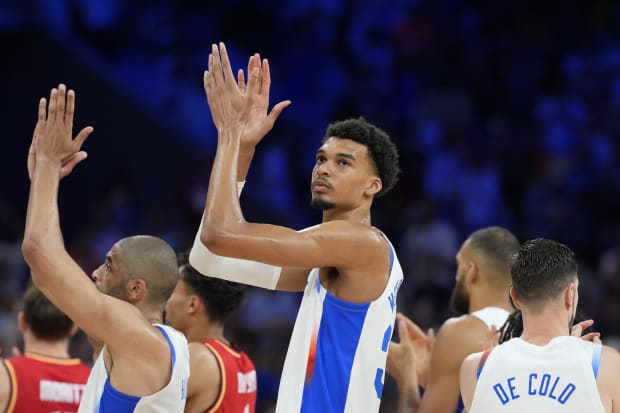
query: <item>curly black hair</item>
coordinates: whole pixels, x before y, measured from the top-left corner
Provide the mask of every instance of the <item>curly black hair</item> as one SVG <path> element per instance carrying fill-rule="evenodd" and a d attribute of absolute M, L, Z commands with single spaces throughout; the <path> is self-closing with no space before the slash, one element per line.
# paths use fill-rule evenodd
<path fill-rule="evenodd" d="M 399 162 L 399 155 L 396 146 L 391 140 L 389 136 L 386 132 L 366 121 L 362 116 L 356 119 L 349 119 L 342 121 L 331 123 L 328 127 L 323 142 L 332 137 L 343 139 L 349 139 L 364 145 L 368 148 L 369 153 L 375 165 L 377 173 L 382 182 L 382 188 L 380 192 L 375 195 L 378 197 L 384 195 L 392 189 L 398 181 L 398 177 L 400 173 Z"/>
<path fill-rule="evenodd" d="M 232 313 L 241 307 L 244 302 L 246 293 L 246 286 L 238 283 L 202 275 L 189 263 L 188 253 L 182 253 L 177 256 L 179 267 L 179 275 L 181 280 L 183 280 L 193 293 L 197 294 L 207 309 L 210 318 L 223 324 L 230 315 Z"/>

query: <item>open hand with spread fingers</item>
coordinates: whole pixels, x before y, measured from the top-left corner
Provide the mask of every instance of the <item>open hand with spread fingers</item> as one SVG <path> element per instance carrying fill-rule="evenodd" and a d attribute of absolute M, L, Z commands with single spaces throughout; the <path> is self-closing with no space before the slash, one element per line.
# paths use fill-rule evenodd
<path fill-rule="evenodd" d="M 79 163 L 87 157 L 87 152 L 80 150 L 83 144 L 94 129 L 90 126 L 82 129 L 74 139 L 72 135 L 73 121 L 75 106 L 75 92 L 67 89 L 64 84 L 60 84 L 58 88 L 53 88 L 50 93 L 49 102 L 44 98 L 40 98 L 38 109 L 38 117 L 28 154 L 27 166 L 29 178 L 32 178 L 36 167 L 37 159 L 45 159 L 61 162 L 60 178 L 67 176 L 75 167 Z"/>
<path fill-rule="evenodd" d="M 271 77 L 269 62 L 266 58 L 261 61 L 260 55 L 256 53 L 249 58 L 247 73 L 251 74 L 255 69 L 259 69 L 259 82 L 257 86 L 256 91 L 252 96 L 251 107 L 248 119 L 241 138 L 241 144 L 252 150 L 273 127 L 275 122 L 284 109 L 291 104 L 290 100 L 281 101 L 274 106 L 269 113 Z M 237 82 L 239 90 L 245 95 L 248 89 L 243 70 L 239 69 L 237 76 Z"/>
<path fill-rule="evenodd" d="M 214 123 L 218 131 L 233 129 L 242 131 L 249 119 L 255 92 L 257 94 L 260 81 L 261 73 L 258 67 L 254 67 L 249 75 L 247 89 L 243 90 L 238 87 L 238 82 L 232 71 L 230 61 L 224 44 L 220 42 L 219 46 L 213 44 L 208 63 L 208 69 L 204 74 L 203 80 L 209 106 Z"/>

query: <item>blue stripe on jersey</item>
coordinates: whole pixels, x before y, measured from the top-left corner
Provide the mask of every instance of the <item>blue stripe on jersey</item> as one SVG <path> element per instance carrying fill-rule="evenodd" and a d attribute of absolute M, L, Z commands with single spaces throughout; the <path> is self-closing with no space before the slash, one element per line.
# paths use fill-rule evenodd
<path fill-rule="evenodd" d="M 114 389 L 107 377 L 104 387 L 104 389 L 101 396 L 99 409 L 98 413 L 133 413 L 141 397 L 129 395 Z M 173 369 L 176 359 L 176 355 L 174 346 L 167 332 L 161 326 L 155 325 L 166 339 L 171 351 L 171 363 Z"/>
<path fill-rule="evenodd" d="M 165 329 L 161 326 L 157 325 L 155 325 L 166 339 L 171 350 L 171 371 L 174 367 L 176 359 L 176 355 L 174 346 L 168 334 Z"/>
<path fill-rule="evenodd" d="M 459 394 L 459 402 L 457 408 L 456 413 L 462 413 L 464 410 L 464 404 Z"/>
<path fill-rule="evenodd" d="M 594 347 L 594 348 L 592 360 L 592 367 L 595 379 L 597 378 L 599 369 L 601 353 L 602 346 L 599 344 Z"/>
<path fill-rule="evenodd" d="M 103 392 L 100 400 L 99 413 L 129 413 L 134 412 L 136 406 L 140 400 L 140 397 L 126 394 L 119 391 L 113 388 L 108 378 L 105 383 Z"/>
<path fill-rule="evenodd" d="M 304 387 L 302 399 L 301 412 L 320 412 L 324 413 L 337 412 L 344 412 L 354 358 L 364 323 L 370 303 L 352 303 L 341 300 L 327 292 L 323 304 L 323 311 L 317 339 L 315 364 L 312 378 Z"/>

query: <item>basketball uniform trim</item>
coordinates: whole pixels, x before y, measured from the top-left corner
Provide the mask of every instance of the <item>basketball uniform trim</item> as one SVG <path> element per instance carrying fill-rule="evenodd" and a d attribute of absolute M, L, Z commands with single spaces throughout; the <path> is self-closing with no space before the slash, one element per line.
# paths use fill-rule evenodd
<path fill-rule="evenodd" d="M 64 365 L 79 365 L 81 362 L 81 360 L 77 358 L 66 358 L 68 359 L 52 357 L 31 353 L 25 353 L 24 356 L 36 360 L 51 364 Z"/>
<path fill-rule="evenodd" d="M 592 362 L 592 367 L 595 380 L 598 376 L 599 369 L 600 363 L 600 361 L 602 346 L 601 344 L 597 344 L 594 349 L 593 351 Z"/>
<path fill-rule="evenodd" d="M 477 368 L 476 377 L 479 378 L 487 359 L 489 355 L 493 349 L 493 347 L 491 347 L 483 352 Z"/>
<path fill-rule="evenodd" d="M 17 396 L 18 390 L 16 374 L 10 361 L 5 359 L 3 363 L 9 375 L 10 387 L 10 397 L 6 409 L 6 413 L 12 413 L 15 407 L 17 400 Z"/>
<path fill-rule="evenodd" d="M 105 381 L 104 388 L 100 400 L 100 411 L 121 412 L 130 412 L 134 411 L 137 405 L 143 397 L 126 394 L 114 388 L 111 384 L 108 376 Z M 173 371 L 176 360 L 176 352 L 173 344 L 167 332 L 159 325 L 153 325 L 159 330 L 166 340 L 171 353 L 171 372 Z"/>
<path fill-rule="evenodd" d="M 221 340 L 217 339 L 211 339 L 217 342 L 231 355 L 236 358 L 240 358 L 241 357 L 241 353 L 237 351 L 232 347 Z"/>
<path fill-rule="evenodd" d="M 216 412 L 223 402 L 226 391 L 226 373 L 224 363 L 221 357 L 215 349 L 211 345 L 207 343 L 203 343 L 215 357 L 217 361 L 219 372 L 220 370 L 220 387 L 218 395 L 215 402 L 206 410 L 206 413 L 211 413 Z"/>

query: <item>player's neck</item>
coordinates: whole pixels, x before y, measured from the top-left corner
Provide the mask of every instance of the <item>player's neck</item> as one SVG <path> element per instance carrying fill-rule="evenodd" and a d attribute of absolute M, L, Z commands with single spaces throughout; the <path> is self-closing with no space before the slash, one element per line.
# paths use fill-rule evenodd
<path fill-rule="evenodd" d="M 197 323 L 189 328 L 186 335 L 188 342 L 202 342 L 208 339 L 217 339 L 228 343 L 223 334 L 224 329 L 222 324 L 216 323 L 204 322 L 202 323 Z"/>
<path fill-rule="evenodd" d="M 138 305 L 138 307 L 145 318 L 152 324 L 163 324 L 163 316 L 161 306 L 157 306 L 153 308 L 145 304 L 141 305 Z"/>
<path fill-rule="evenodd" d="M 29 353 L 44 356 L 58 358 L 70 358 L 68 351 L 68 339 L 65 340 L 49 342 L 45 341 L 41 341 L 33 338 L 29 339 L 24 338 L 24 353 Z"/>
<path fill-rule="evenodd" d="M 522 311 L 523 323 L 524 327 L 521 339 L 535 345 L 544 345 L 548 344 L 550 340 L 556 337 L 569 335 L 568 321 L 564 313 L 558 310 L 550 310 L 533 313 L 526 311 Z"/>
<path fill-rule="evenodd" d="M 356 222 L 370 226 L 371 224 L 371 217 L 369 208 L 362 208 L 362 207 L 354 209 L 344 210 L 335 207 L 328 210 L 323 210 L 323 222 L 338 220 L 344 220 L 352 222 Z"/>
<path fill-rule="evenodd" d="M 496 307 L 504 309 L 510 313 L 514 310 L 509 300 L 509 296 L 506 290 L 499 291 L 490 289 L 483 289 L 474 294 L 471 294 L 470 299 L 469 311 L 470 313 L 489 307 Z"/>

